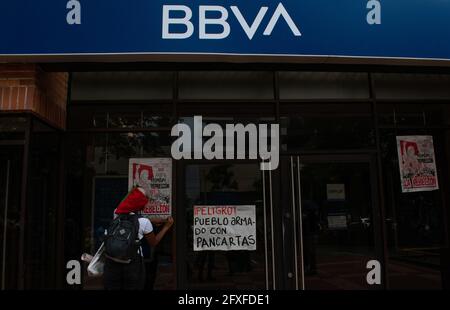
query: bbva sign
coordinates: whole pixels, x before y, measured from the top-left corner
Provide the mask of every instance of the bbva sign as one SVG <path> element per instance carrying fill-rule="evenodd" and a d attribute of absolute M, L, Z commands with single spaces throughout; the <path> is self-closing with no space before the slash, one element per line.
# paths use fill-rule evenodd
<path fill-rule="evenodd" d="M 225 39 L 230 35 L 231 31 L 230 23 L 228 21 L 230 13 L 226 7 L 215 5 L 200 5 L 198 8 L 198 27 L 199 39 Z M 192 21 L 193 13 L 190 7 L 183 5 L 163 5 L 162 26 L 162 39 L 189 39 L 194 33 L 194 25 Z M 259 29 L 265 16 L 270 9 L 263 5 L 259 10 L 255 18 L 251 22 L 243 15 L 238 6 L 230 6 L 229 8 L 239 24 L 247 36 L 250 41 Z M 284 19 L 294 36 L 301 36 L 301 32 L 282 3 L 279 3 L 264 30 L 262 35 L 270 36 L 280 19 Z M 208 32 L 207 25 L 211 25 L 220 26 L 221 32 Z M 171 31 L 171 27 L 176 25 L 184 27 L 184 32 L 176 31 Z M 214 13 L 215 18 L 207 17 L 210 13 Z M 178 16 L 182 13 L 182 17 L 174 17 L 174 12 Z"/>

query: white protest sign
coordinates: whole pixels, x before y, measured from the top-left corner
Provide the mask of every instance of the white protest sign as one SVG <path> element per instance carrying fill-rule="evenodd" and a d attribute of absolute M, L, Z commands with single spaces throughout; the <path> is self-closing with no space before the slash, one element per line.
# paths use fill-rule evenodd
<path fill-rule="evenodd" d="M 256 217 L 254 205 L 240 205 L 238 206 L 194 206 L 194 218 L 193 247 L 194 251 L 224 251 L 245 250 L 252 251 L 256 250 Z"/>

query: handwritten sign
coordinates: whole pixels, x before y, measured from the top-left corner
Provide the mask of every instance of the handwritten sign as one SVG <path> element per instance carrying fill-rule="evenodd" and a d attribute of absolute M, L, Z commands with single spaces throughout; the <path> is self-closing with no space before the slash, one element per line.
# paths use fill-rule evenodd
<path fill-rule="evenodd" d="M 194 251 L 222 251 L 245 250 L 252 251 L 256 250 L 256 221 L 255 206 L 247 205 L 242 205 L 238 206 L 194 206 L 194 223 L 193 246 Z"/>

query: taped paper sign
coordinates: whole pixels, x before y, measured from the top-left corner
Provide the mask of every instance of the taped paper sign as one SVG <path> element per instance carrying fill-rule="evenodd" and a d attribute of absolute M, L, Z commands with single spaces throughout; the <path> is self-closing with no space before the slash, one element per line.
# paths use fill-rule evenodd
<path fill-rule="evenodd" d="M 140 158 L 138 159 L 130 159 L 129 164 L 129 190 L 134 186 L 138 185 L 144 188 L 148 197 L 150 197 L 149 204 L 143 209 L 143 215 L 149 217 L 158 217 L 165 218 L 171 215 L 172 210 L 171 206 L 172 198 L 172 159 L 168 158 Z"/>
<path fill-rule="evenodd" d="M 345 200 L 345 184 L 327 184 L 327 200 Z"/>
<path fill-rule="evenodd" d="M 397 149 L 398 153 L 402 192 L 414 192 L 435 190 L 439 188 L 438 183 L 437 173 L 434 150 L 433 140 L 432 136 L 397 136 Z"/>
<path fill-rule="evenodd" d="M 330 230 L 338 230 L 347 229 L 347 216 L 344 214 L 330 214 L 327 216 L 328 228 Z"/>
<path fill-rule="evenodd" d="M 240 206 L 194 206 L 194 218 L 193 247 L 194 251 L 224 251 L 245 250 L 252 251 L 256 250 L 256 217 L 254 205 L 242 205 Z"/>

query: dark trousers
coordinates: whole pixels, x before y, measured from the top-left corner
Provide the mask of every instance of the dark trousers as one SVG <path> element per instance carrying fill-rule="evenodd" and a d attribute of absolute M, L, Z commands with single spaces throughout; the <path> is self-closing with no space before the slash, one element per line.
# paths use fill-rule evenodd
<path fill-rule="evenodd" d="M 104 273 L 103 277 L 104 285 L 105 290 L 144 290 L 145 273 L 145 269 L 142 257 L 139 256 L 128 264 L 123 264 L 119 263 L 106 259 L 104 269 Z"/>

